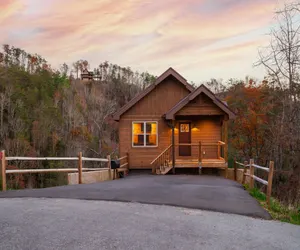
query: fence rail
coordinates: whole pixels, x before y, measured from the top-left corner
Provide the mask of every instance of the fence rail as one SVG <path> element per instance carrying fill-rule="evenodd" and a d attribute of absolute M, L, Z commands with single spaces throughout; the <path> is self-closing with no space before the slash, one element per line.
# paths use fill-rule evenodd
<path fill-rule="evenodd" d="M 115 172 L 115 173 L 117 172 L 118 173 L 122 173 L 127 174 L 129 171 L 129 153 L 126 153 L 126 155 L 117 159 L 120 163 L 120 168 L 116 169 Z M 125 160 L 127 161 L 124 161 Z M 122 163 L 123 162 L 125 163 Z"/>
<path fill-rule="evenodd" d="M 244 171 L 243 172 L 243 177 L 242 184 L 245 184 L 245 179 L 247 175 L 250 179 L 250 184 L 249 186 L 251 189 L 254 188 L 254 182 L 257 181 L 262 184 L 266 186 L 267 186 L 266 200 L 269 207 L 270 207 L 270 199 L 272 191 L 272 187 L 274 168 L 274 162 L 272 161 L 269 162 L 269 168 L 265 167 L 255 164 L 253 159 L 251 159 L 249 164 L 247 164 L 247 162 L 242 163 L 238 162 L 235 159 L 234 164 L 234 177 L 236 181 L 238 179 L 236 178 L 237 172 L 237 167 L 238 165 L 243 167 Z M 255 175 L 254 172 L 255 168 L 258 169 L 262 170 L 268 173 L 268 180 L 265 180 Z M 249 173 L 246 172 L 249 167 Z"/>
<path fill-rule="evenodd" d="M 82 185 L 82 171 L 90 171 L 109 170 L 109 179 L 111 179 L 111 159 L 109 154 L 106 158 L 93 158 L 83 157 L 81 152 L 79 152 L 78 157 L 22 157 L 18 156 L 10 157 L 6 157 L 4 149 L 0 155 L 1 160 L 2 164 L 1 170 L 2 180 L 2 191 L 6 191 L 7 187 L 6 182 L 6 174 L 14 174 L 37 173 L 63 172 L 68 173 L 78 172 L 78 183 Z M 59 168 L 53 169 L 55 168 L 47 169 L 21 169 L 7 170 L 7 161 L 13 161 L 15 160 L 20 161 L 33 161 L 31 160 L 38 161 L 78 161 L 78 168 Z M 83 161 L 90 161 L 103 162 L 107 163 L 107 168 L 83 168 Z M 127 159 L 129 157 L 126 155 Z M 124 166 L 126 164 L 123 164 L 123 168 Z M 125 157 L 122 158 L 125 159 Z"/>

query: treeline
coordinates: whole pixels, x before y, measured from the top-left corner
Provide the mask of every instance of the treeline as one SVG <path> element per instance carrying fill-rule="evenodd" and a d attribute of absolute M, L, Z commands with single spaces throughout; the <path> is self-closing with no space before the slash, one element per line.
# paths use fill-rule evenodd
<path fill-rule="evenodd" d="M 237 116 L 235 120 L 229 123 L 229 166 L 233 166 L 234 158 L 240 162 L 248 161 L 254 158 L 256 163 L 268 167 L 270 159 L 275 162 L 275 173 L 273 183 L 273 194 L 286 204 L 300 205 L 300 98 L 300 86 L 296 87 L 298 92 L 296 99 L 291 93 L 288 87 L 279 87 L 271 76 L 269 79 L 262 82 L 256 82 L 252 80 L 248 82 L 240 81 L 231 81 L 224 85 L 212 81 L 214 86 L 217 84 L 223 91 L 218 94 L 227 100 L 229 106 L 236 112 Z M 262 178 L 267 180 L 267 174 L 259 170 L 255 173 Z M 266 189 L 262 185 L 261 189 Z"/>
<path fill-rule="evenodd" d="M 253 157 L 260 164 L 267 165 L 269 160 L 275 160 L 275 178 L 273 183 L 275 195 L 282 201 L 288 204 L 300 205 L 300 48 L 300 25 L 297 19 L 300 13 L 300 3 L 294 3 L 288 4 L 280 11 L 276 12 L 277 28 L 272 29 L 270 35 L 270 43 L 268 47 L 259 49 L 259 59 L 257 63 L 258 66 L 265 67 L 267 74 L 265 78 L 262 82 L 258 82 L 251 79 L 247 82 L 230 80 L 227 84 L 223 84 L 214 80 L 209 84 L 214 89 L 219 91 L 221 96 L 227 100 L 229 105 L 237 114 L 237 119 L 231 123 L 230 131 L 231 157 L 235 157 L 239 160 L 248 160 Z"/>
<path fill-rule="evenodd" d="M 92 81 L 84 82 L 77 79 L 76 68 L 70 68 L 65 64 L 58 70 L 52 69 L 44 58 L 38 55 L 31 55 L 20 49 L 4 44 L 0 57 L 0 148 L 6 150 L 8 156 L 75 156 L 81 151 L 85 156 L 96 157 L 105 157 L 113 152 L 117 155 L 118 143 L 117 126 L 111 117 L 115 110 L 126 103 L 145 87 L 152 83 L 155 78 L 146 72 L 142 73 L 134 72 L 129 68 L 125 68 L 106 62 L 100 64 L 96 70 L 100 77 L 98 81 Z M 22 175 L 20 180 L 16 181 L 12 178 L 11 183 L 17 188 L 22 186 L 41 187 L 61 183 L 61 179 L 56 181 L 59 175 L 48 174 L 46 175 Z M 13 162 L 9 168 L 57 167 L 63 163 L 53 162 L 26 162 Z M 89 67 L 85 60 L 84 67 Z M 75 65 L 82 61 L 77 61 Z"/>

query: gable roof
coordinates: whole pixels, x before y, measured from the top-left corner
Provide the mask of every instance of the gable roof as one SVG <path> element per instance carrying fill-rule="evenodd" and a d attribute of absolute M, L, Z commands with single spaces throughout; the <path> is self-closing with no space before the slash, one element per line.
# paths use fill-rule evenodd
<path fill-rule="evenodd" d="M 157 78 L 153 84 L 149 86 L 143 91 L 132 99 L 126 104 L 117 111 L 114 115 L 114 120 L 118 121 L 119 120 L 121 115 L 125 113 L 127 111 L 138 102 L 152 91 L 158 85 L 169 76 L 173 76 L 176 79 L 187 88 L 190 92 L 194 91 L 194 87 L 193 87 L 187 82 L 185 78 L 184 78 L 176 71 L 172 68 L 171 67 L 158 77 Z"/>
<path fill-rule="evenodd" d="M 229 108 L 225 102 L 223 102 L 205 86 L 202 84 L 201 86 L 196 89 L 180 101 L 174 106 L 165 114 L 165 118 L 169 120 L 174 119 L 175 114 L 186 105 L 191 101 L 193 100 L 202 93 L 203 93 L 209 97 L 213 102 L 215 104 L 229 116 L 229 119 L 234 119 L 235 117 L 235 113 Z"/>

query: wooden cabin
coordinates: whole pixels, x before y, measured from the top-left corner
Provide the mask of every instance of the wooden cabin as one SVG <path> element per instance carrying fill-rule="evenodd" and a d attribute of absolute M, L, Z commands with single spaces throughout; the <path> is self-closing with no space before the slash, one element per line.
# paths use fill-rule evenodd
<path fill-rule="evenodd" d="M 87 69 L 84 69 L 81 74 L 81 80 L 86 81 L 94 80 L 93 79 L 93 75 L 94 75 L 92 71 L 88 71 Z"/>
<path fill-rule="evenodd" d="M 176 168 L 222 168 L 227 169 L 227 154 L 228 150 L 227 129 L 227 124 L 229 119 L 234 119 L 235 115 L 229 108 L 226 103 L 217 98 L 208 88 L 202 85 L 196 89 L 192 86 L 178 73 L 174 69 L 170 68 L 156 79 L 155 83 L 151 85 L 121 108 L 114 115 L 114 119 L 119 122 L 119 148 L 120 156 L 124 156 L 128 152 L 130 169 L 152 169 L 153 173 L 160 174 L 167 174 L 171 169 L 175 173 Z"/>

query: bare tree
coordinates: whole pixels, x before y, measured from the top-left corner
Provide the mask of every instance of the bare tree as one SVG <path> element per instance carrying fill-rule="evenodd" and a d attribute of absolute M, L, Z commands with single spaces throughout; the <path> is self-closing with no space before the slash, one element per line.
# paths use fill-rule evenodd
<path fill-rule="evenodd" d="M 260 59 L 257 65 L 264 65 L 272 77 L 274 77 L 281 88 L 288 87 L 291 96 L 295 98 L 297 94 L 298 96 L 297 89 L 299 86 L 300 52 L 300 24 L 298 19 L 297 19 L 300 13 L 300 3 L 295 3 L 291 4 L 286 4 L 282 10 L 276 12 L 276 16 L 278 27 L 272 29 L 270 35 L 271 41 L 268 47 L 259 50 L 259 55 Z"/>
<path fill-rule="evenodd" d="M 270 135 L 268 145 L 272 153 L 270 156 L 276 161 L 277 169 L 286 169 L 291 171 L 291 176 L 298 176 L 300 171 L 300 109 L 300 24 L 299 20 L 300 10 L 300 3 L 296 2 L 291 4 L 286 4 L 283 9 L 276 12 L 276 18 L 278 25 L 271 30 L 270 36 L 271 40 L 269 46 L 259 50 L 259 62 L 255 65 L 262 65 L 267 69 L 269 76 L 267 81 L 271 88 L 273 98 L 271 102 L 279 108 L 272 114 L 273 118 L 269 128 Z M 296 185 L 291 185 L 290 190 L 294 189 L 299 190 L 300 182 Z M 296 191 L 291 193 L 298 193 Z"/>

